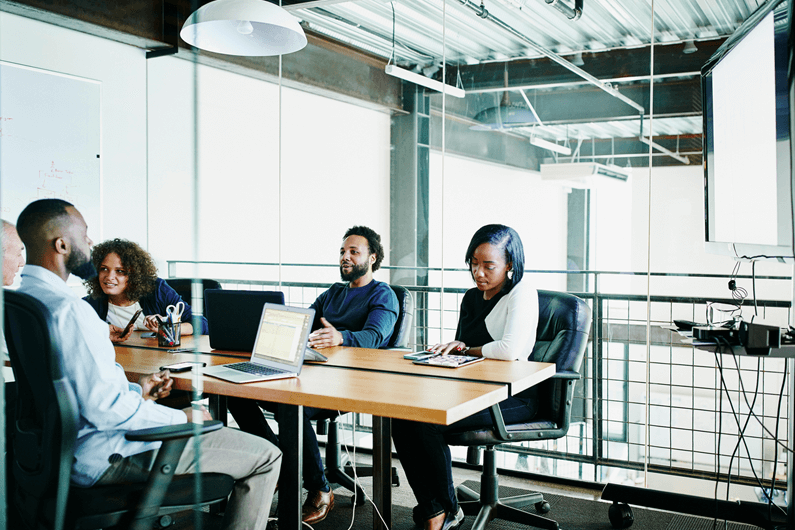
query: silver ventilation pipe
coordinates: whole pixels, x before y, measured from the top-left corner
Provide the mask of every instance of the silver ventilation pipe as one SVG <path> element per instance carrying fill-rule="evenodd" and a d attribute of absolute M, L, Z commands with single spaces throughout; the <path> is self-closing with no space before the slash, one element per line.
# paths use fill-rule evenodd
<path fill-rule="evenodd" d="M 545 56 L 581 77 L 595 86 L 638 110 L 642 115 L 645 111 L 644 107 L 621 93 L 610 85 L 601 81 L 597 78 L 590 74 L 548 49 L 538 44 L 509 25 L 487 11 L 482 0 L 480 6 L 471 0 L 459 0 L 462 5 L 472 10 L 477 16 L 490 21 L 504 30 L 522 40 L 539 53 Z"/>
<path fill-rule="evenodd" d="M 556 9 L 569 19 L 575 21 L 579 19 L 582 15 L 583 9 L 583 0 L 575 0 L 575 4 L 573 8 L 563 3 L 563 0 L 544 0 L 547 4 Z"/>

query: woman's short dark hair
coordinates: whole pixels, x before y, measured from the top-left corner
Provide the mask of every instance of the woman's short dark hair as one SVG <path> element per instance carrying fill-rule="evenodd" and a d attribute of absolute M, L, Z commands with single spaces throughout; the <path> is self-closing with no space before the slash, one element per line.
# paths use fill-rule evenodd
<path fill-rule="evenodd" d="M 103 242 L 93 247 L 91 259 L 96 269 L 99 270 L 101 264 L 110 253 L 118 254 L 123 267 L 127 270 L 127 287 L 124 294 L 130 302 L 136 302 L 154 291 L 157 278 L 157 269 L 150 254 L 134 242 L 117 238 Z M 101 288 L 98 276 L 84 282 L 90 296 L 96 299 L 102 298 L 106 296 Z"/>
<path fill-rule="evenodd" d="M 370 254 L 376 254 L 376 259 L 372 267 L 372 271 L 374 272 L 378 270 L 385 256 L 383 247 L 381 243 L 381 236 L 373 230 L 365 226 L 353 226 L 347 230 L 343 238 L 343 240 L 351 236 L 359 236 L 367 238 Z"/>
<path fill-rule="evenodd" d="M 475 232 L 466 251 L 465 263 L 469 265 L 476 249 L 483 243 L 488 243 L 504 250 L 506 263 L 511 263 L 513 273 L 506 281 L 502 291 L 509 292 L 523 277 L 525 257 L 522 243 L 517 231 L 507 226 L 499 224 L 490 224 L 482 227 Z"/>

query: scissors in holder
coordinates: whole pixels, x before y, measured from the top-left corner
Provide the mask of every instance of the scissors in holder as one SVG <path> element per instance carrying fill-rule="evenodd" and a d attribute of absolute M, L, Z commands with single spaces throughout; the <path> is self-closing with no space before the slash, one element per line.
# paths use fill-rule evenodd
<path fill-rule="evenodd" d="M 167 315 L 171 322 L 181 322 L 181 317 L 184 311 L 185 303 L 181 301 L 175 305 L 171 305 L 167 306 L 166 311 Z"/>

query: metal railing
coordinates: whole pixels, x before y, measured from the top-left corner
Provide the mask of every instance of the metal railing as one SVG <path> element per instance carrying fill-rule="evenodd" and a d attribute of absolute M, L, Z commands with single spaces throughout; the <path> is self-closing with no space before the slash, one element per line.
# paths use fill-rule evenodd
<path fill-rule="evenodd" d="M 504 467 L 533 470 L 569 478 L 600 482 L 608 479 L 635 482 L 645 471 L 695 478 L 729 478 L 733 484 L 758 485 L 757 477 L 769 480 L 774 471 L 783 477 L 787 463 L 787 403 L 790 397 L 784 382 L 786 370 L 784 359 L 755 359 L 696 350 L 677 334 L 664 327 L 677 318 L 705 322 L 708 306 L 720 304 L 727 307 L 738 302 L 731 298 L 601 293 L 599 289 L 607 277 L 666 282 L 714 282 L 723 286 L 729 276 L 702 274 L 528 271 L 525 278 L 564 274 L 582 277 L 587 292 L 573 293 L 588 301 L 593 311 L 593 327 L 582 371 L 583 379 L 577 387 L 570 434 L 557 441 L 515 443 L 500 446 Z M 442 323 L 456 323 L 460 299 L 467 288 L 405 286 L 415 297 L 415 326 L 412 343 L 420 347 L 444 336 L 451 339 L 454 327 Z M 283 290 L 287 304 L 307 307 L 330 284 L 323 282 L 282 282 L 232 278 L 218 279 L 225 289 Z M 756 300 L 753 306 L 746 303 L 742 307 L 779 322 L 789 322 L 791 302 L 787 300 Z M 781 284 L 772 291 L 791 294 L 789 276 L 735 276 L 734 280 Z M 369 430 L 367 417 L 352 415 L 357 433 Z M 170 275 L 176 275 L 179 262 L 169 262 Z M 255 264 L 269 268 L 279 264 Z M 281 265 L 307 267 L 313 264 Z"/>

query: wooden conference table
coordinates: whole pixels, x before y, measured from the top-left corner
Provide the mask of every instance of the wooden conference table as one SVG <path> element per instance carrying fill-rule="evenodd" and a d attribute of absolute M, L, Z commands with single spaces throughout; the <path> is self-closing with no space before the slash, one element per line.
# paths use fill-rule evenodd
<path fill-rule="evenodd" d="M 414 365 L 401 357 L 404 352 L 342 347 L 321 350 L 330 359 L 324 364 L 305 364 L 300 377 L 259 383 L 237 384 L 206 376 L 201 377 L 201 391 L 211 395 L 213 418 L 225 418 L 225 397 L 232 396 L 280 403 L 280 437 L 284 446 L 282 468 L 292 471 L 281 474 L 279 489 L 279 528 L 286 530 L 298 530 L 301 526 L 302 406 L 369 414 L 373 415 L 374 504 L 382 517 L 373 516 L 375 530 L 391 527 L 391 418 L 449 425 L 495 404 L 554 375 L 556 366 L 550 363 L 486 361 L 458 369 Z M 116 347 L 116 359 L 124 368 L 130 381 L 158 370 L 160 366 L 195 359 L 192 353 L 167 353 L 167 348 L 158 348 L 156 338 L 142 338 L 137 331 L 132 338 Z M 200 360 L 210 365 L 238 362 L 251 354 L 212 350 L 207 336 L 182 337 L 182 348 L 195 348 Z M 175 389 L 191 390 L 193 375 L 189 372 L 172 375 Z"/>

